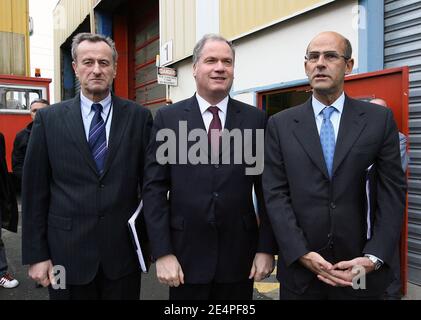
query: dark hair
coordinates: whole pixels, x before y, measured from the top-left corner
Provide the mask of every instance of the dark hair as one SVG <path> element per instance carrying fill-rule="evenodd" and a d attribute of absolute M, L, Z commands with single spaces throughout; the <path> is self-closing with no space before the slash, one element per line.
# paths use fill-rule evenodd
<path fill-rule="evenodd" d="M 200 58 L 204 45 L 209 41 L 218 41 L 225 42 L 231 49 L 233 56 L 233 60 L 235 60 L 235 50 L 232 43 L 223 37 L 219 35 L 215 34 L 205 34 L 197 43 L 194 48 L 193 53 L 193 66 L 197 63 Z"/>
<path fill-rule="evenodd" d="M 101 42 L 105 42 L 112 50 L 112 54 L 113 62 L 116 63 L 118 58 L 118 54 L 115 45 L 114 41 L 109 37 L 104 36 L 99 34 L 85 33 L 80 33 L 73 37 L 71 51 L 72 58 L 76 63 L 77 57 L 77 48 L 81 42 L 85 41 L 94 42 L 92 43 Z"/>
<path fill-rule="evenodd" d="M 34 103 L 41 103 L 46 105 L 50 105 L 49 101 L 45 100 L 47 99 L 38 98 L 36 99 L 34 99 L 30 104 L 31 107 Z"/>

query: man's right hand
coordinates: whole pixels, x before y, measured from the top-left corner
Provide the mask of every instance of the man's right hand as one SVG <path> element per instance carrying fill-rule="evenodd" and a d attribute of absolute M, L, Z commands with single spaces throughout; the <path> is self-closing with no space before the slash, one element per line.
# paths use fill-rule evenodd
<path fill-rule="evenodd" d="M 335 270 L 332 264 L 325 260 L 321 255 L 316 252 L 310 252 L 300 257 L 299 261 L 307 268 L 318 276 L 318 279 L 332 286 L 352 286 L 352 282 L 345 281 L 341 275 L 345 271 Z"/>
<path fill-rule="evenodd" d="M 29 277 L 34 280 L 38 283 L 45 287 L 49 286 L 50 284 L 54 284 L 53 265 L 51 260 L 48 260 L 41 262 L 31 265 L 30 266 L 28 272 Z"/>
<path fill-rule="evenodd" d="M 170 254 L 165 256 L 158 258 L 156 262 L 156 267 L 157 277 L 160 283 L 166 284 L 172 287 L 177 287 L 181 284 L 184 284 L 184 275 L 181 266 L 178 261 L 175 255 Z"/>

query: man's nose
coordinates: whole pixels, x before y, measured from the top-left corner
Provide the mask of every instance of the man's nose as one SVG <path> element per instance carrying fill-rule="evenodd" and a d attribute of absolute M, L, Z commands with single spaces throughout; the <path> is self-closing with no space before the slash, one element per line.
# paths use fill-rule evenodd
<path fill-rule="evenodd" d="M 101 73 L 101 69 L 99 63 L 97 62 L 95 62 L 93 67 L 93 71 L 96 75 L 97 74 Z"/>
<path fill-rule="evenodd" d="M 215 71 L 223 71 L 225 70 L 225 66 L 223 62 L 222 61 L 218 61 L 217 63 L 216 61 L 215 67 Z"/>

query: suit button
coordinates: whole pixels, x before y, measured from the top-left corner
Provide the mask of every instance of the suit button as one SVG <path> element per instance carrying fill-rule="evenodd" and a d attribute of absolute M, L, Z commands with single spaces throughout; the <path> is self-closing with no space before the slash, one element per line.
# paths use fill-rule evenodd
<path fill-rule="evenodd" d="M 214 168 L 219 169 L 220 166 L 217 164 L 214 166 Z"/>
<path fill-rule="evenodd" d="M 331 208 L 334 209 L 336 208 L 336 204 L 333 202 L 331 202 L 330 205 Z"/>
<path fill-rule="evenodd" d="M 218 198 L 219 196 L 220 195 L 216 192 L 213 193 L 214 198 Z"/>
<path fill-rule="evenodd" d="M 99 186 L 101 189 L 105 188 L 105 185 L 104 184 L 100 184 Z"/>

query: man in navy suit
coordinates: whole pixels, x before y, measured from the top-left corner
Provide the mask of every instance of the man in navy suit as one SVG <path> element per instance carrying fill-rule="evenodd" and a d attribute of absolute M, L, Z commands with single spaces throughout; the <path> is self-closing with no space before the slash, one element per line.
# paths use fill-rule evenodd
<path fill-rule="evenodd" d="M 257 130 L 263 132 L 266 124 L 265 114 L 254 107 L 228 97 L 234 74 L 234 49 L 228 41 L 217 35 L 206 35 L 195 45 L 193 57 L 193 70 L 197 91 L 193 97 L 160 109 L 156 114 L 152 136 L 148 151 L 144 187 L 144 199 L 145 217 L 151 244 L 152 254 L 156 260 L 157 276 L 160 282 L 170 286 L 170 299 L 252 299 L 253 279 L 258 281 L 270 274 L 273 269 L 273 255 L 275 244 L 265 211 L 261 190 L 261 172 L 254 175 L 246 175 L 247 164 L 241 157 L 239 163 L 233 162 L 235 148 L 232 140 L 228 141 L 229 149 L 224 144 L 224 137 L 220 140 L 221 129 L 235 130 L 243 136 L 248 128 L 256 138 Z M 175 141 L 181 141 L 177 149 L 175 162 L 163 163 L 160 155 L 164 142 L 161 138 L 165 132 L 174 132 Z M 204 137 L 205 150 L 201 150 L 201 163 L 191 160 L 196 139 L 187 139 L 187 135 Z M 239 142 L 236 146 L 256 152 L 256 139 L 248 145 Z M 260 225 L 258 224 L 253 203 L 253 186 L 256 192 Z M 186 151 L 190 149 L 186 161 L 179 160 L 187 156 Z M 222 158 L 232 160 L 220 163 Z M 186 150 L 182 147 L 185 142 Z"/>
<path fill-rule="evenodd" d="M 265 169 L 263 175 L 263 184 L 266 207 L 279 247 L 277 276 L 281 284 L 280 299 L 350 299 L 359 298 L 380 299 L 392 276 L 390 269 L 402 222 L 405 199 L 406 183 L 400 160 L 398 132 L 391 110 L 372 104 L 349 98 L 344 92 L 344 77 L 353 69 L 352 48 L 350 42 L 340 34 L 333 32 L 323 32 L 315 37 L 308 46 L 305 58 L 305 70 L 313 90 L 313 95 L 307 102 L 279 113 L 269 120 L 265 148 Z M 373 213 L 374 223 L 369 241 L 367 235 L 365 183 L 367 171 L 374 164 L 377 169 L 377 210 Z"/>
<path fill-rule="evenodd" d="M 145 148 L 149 140 L 152 117 L 150 111 L 130 101 L 119 98 L 111 93 L 111 87 L 116 74 L 117 54 L 113 40 L 100 35 L 84 33 L 74 36 L 72 47 L 73 68 L 81 84 L 81 93 L 71 100 L 65 101 L 38 111 L 33 125 L 23 170 L 22 200 L 23 220 L 23 263 L 30 265 L 29 276 L 44 286 L 54 285 L 49 287 L 50 299 L 138 299 L 140 291 L 140 269 L 130 237 L 127 224 L 128 220 L 138 206 L 143 178 Z M 63 266 L 65 271 L 65 289 L 54 289 L 56 285 L 62 287 L 63 283 L 54 283 L 62 274 L 53 277 L 54 266 Z"/>

